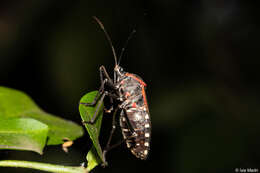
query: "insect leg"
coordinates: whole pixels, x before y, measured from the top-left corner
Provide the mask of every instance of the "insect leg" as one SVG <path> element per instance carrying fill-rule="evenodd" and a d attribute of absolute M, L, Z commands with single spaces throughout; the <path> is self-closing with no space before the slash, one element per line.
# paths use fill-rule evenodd
<path fill-rule="evenodd" d="M 115 95 L 111 94 L 106 91 L 103 91 L 103 92 L 99 100 L 99 102 L 96 109 L 94 114 L 90 121 L 82 121 L 83 124 L 89 123 L 90 124 L 94 124 L 98 114 L 98 112 L 100 108 L 100 107 L 102 104 L 105 97 L 105 96 L 109 96 L 111 98 L 116 97 Z M 84 105 L 87 106 L 93 106 L 93 102 L 95 101 L 95 105 L 98 99 L 95 99 L 100 97 L 95 97 L 94 101 L 91 103 L 79 103 Z M 113 109 L 113 106 L 111 106 L 111 107 L 108 111 Z"/>
<path fill-rule="evenodd" d="M 107 142 L 106 146 L 103 151 L 103 159 L 106 160 L 105 157 L 106 154 L 108 150 L 109 147 L 110 149 L 110 144 L 114 133 L 116 128 L 116 124 L 115 117 L 118 110 L 118 108 L 116 108 L 113 114 L 112 121 L 112 129 L 111 129 L 109 138 Z"/>
<path fill-rule="evenodd" d="M 97 94 L 91 103 L 87 103 L 81 102 L 79 103 L 86 106 L 95 106 L 100 97 L 100 95 L 103 95 L 104 94 L 103 91 L 102 92 L 98 92 Z"/>
<path fill-rule="evenodd" d="M 99 69 L 100 73 L 100 76 L 101 84 L 103 80 L 104 82 L 104 76 L 107 80 L 108 78 L 108 84 L 112 86 L 113 86 L 113 81 L 110 77 L 106 70 L 106 69 L 102 64 L 102 67 L 101 65 Z"/>
<path fill-rule="evenodd" d="M 110 136 L 106 146 L 103 151 L 103 157 L 105 161 L 105 157 L 106 153 L 112 149 L 117 147 L 126 141 L 135 137 L 136 133 L 132 133 L 134 131 L 131 128 L 131 127 L 127 121 L 126 122 L 127 128 L 131 131 L 132 134 L 131 135 L 126 137 L 122 140 L 116 143 L 117 144 L 110 145 L 111 140 L 116 127 L 115 124 L 115 114 L 113 115 L 112 128 L 110 134 Z M 121 113 L 125 113 L 125 112 L 124 108 Z M 118 110 L 118 109 L 119 108 L 115 109 Z M 127 118 L 126 115 L 125 118 Z"/>
<path fill-rule="evenodd" d="M 109 151 L 119 146 L 127 140 L 131 139 L 135 137 L 135 135 L 131 135 L 133 136 L 130 136 L 118 142 L 117 143 L 105 148 L 103 151 L 103 158 L 105 158 L 105 154 Z"/>
<path fill-rule="evenodd" d="M 103 92 L 103 94 L 102 94 L 96 109 L 94 114 L 90 121 L 82 121 L 83 124 L 87 124 L 86 123 L 90 124 L 94 124 L 98 114 L 100 108 L 106 95 L 107 95 L 107 92 Z M 82 103 L 81 104 L 85 105 L 88 103 Z"/>
<path fill-rule="evenodd" d="M 104 94 L 104 86 L 107 81 L 107 79 L 103 80 L 101 83 L 101 87 L 100 85 L 99 91 L 91 103 L 86 103 L 80 102 L 80 104 L 82 104 L 86 106 L 95 106 L 101 95 Z"/>
<path fill-rule="evenodd" d="M 101 86 L 100 86 L 98 94 L 95 96 L 94 100 L 90 103 L 79 103 L 82 104 L 86 106 L 92 106 L 96 105 L 97 102 L 100 96 L 104 92 L 104 88 L 105 84 L 108 84 L 109 86 L 113 86 L 113 84 L 112 80 L 109 76 L 104 66 L 102 66 L 99 68 L 100 74 Z"/>
<path fill-rule="evenodd" d="M 113 98 L 111 97 L 109 97 L 111 106 L 110 107 L 108 110 L 105 106 L 104 109 L 104 110 L 106 113 L 110 113 L 114 110 L 113 103 Z"/>
<path fill-rule="evenodd" d="M 112 120 L 112 128 L 110 132 L 110 135 L 108 141 L 106 145 L 106 148 L 108 148 L 111 142 L 112 137 L 114 132 L 116 128 L 116 124 L 115 117 L 118 110 L 118 108 L 116 108 L 113 115 Z"/>
<path fill-rule="evenodd" d="M 105 107 L 104 106 L 104 111 L 107 113 L 111 113 L 114 109 L 113 99 L 117 99 L 118 98 L 117 95 L 113 94 L 112 94 L 108 92 L 108 94 L 110 101 L 110 108 L 109 109 Z"/>
<path fill-rule="evenodd" d="M 111 146 L 110 146 L 107 148 L 103 150 L 103 158 L 105 162 L 101 165 L 104 167 L 107 165 L 106 158 L 106 153 L 111 150 L 119 146 L 127 140 L 132 138 L 135 136 L 130 136 L 132 137 L 129 137 L 125 139 L 124 139 L 117 143 Z"/>

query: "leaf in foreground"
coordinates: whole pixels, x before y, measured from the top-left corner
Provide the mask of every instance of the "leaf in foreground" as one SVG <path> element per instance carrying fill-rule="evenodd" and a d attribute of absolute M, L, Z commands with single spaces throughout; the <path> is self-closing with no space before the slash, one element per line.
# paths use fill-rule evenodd
<path fill-rule="evenodd" d="M 46 142 L 48 131 L 48 126 L 36 120 L 28 118 L 16 118 L 12 119 L 0 120 L 0 149 L 7 149 L 24 150 L 28 150 L 37 152 L 41 154 Z"/>
<path fill-rule="evenodd" d="M 90 171 L 95 168 L 98 164 L 102 163 L 102 161 L 101 161 L 99 156 L 98 155 L 94 146 L 95 145 L 93 145 L 88 153 L 86 158 L 87 158 L 88 163 L 87 166 L 87 170 Z"/>
<path fill-rule="evenodd" d="M 91 124 L 85 124 L 85 126 L 93 143 L 93 146 L 89 152 L 87 156 L 88 164 L 88 169 L 90 170 L 94 168 L 97 165 L 101 163 L 101 161 L 104 162 L 102 154 L 102 150 L 100 145 L 99 143 L 99 139 L 98 139 L 100 131 L 102 121 L 103 111 L 103 102 L 102 105 L 98 113 L 97 119 L 93 125 Z M 83 121 L 90 121 L 93 116 L 97 106 L 99 102 L 94 106 L 89 106 L 87 107 L 81 104 L 79 107 L 80 114 Z M 91 103 L 94 99 L 97 94 L 99 94 L 98 91 L 95 91 L 88 93 L 81 98 L 80 102 L 85 103 Z"/>
<path fill-rule="evenodd" d="M 79 137 L 83 135 L 83 131 L 82 127 L 78 125 L 73 122 L 69 121 L 45 112 L 38 107 L 33 100 L 24 93 L 20 91 L 0 86 L 0 122 L 2 119 L 19 118 L 32 118 L 37 120 L 45 124 L 49 127 L 48 139 L 47 144 L 52 145 L 62 144 L 64 139 L 74 140 Z"/>

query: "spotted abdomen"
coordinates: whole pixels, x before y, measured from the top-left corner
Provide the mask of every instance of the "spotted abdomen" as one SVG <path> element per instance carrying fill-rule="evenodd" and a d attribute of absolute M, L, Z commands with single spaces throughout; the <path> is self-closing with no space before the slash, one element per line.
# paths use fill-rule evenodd
<path fill-rule="evenodd" d="M 126 141 L 127 146 L 136 157 L 141 159 L 143 160 L 147 158 L 150 147 L 151 130 L 151 126 L 149 114 L 145 109 L 146 108 L 128 108 L 130 109 L 122 110 L 122 111 L 120 115 L 120 124 L 122 131 L 123 136 Z"/>

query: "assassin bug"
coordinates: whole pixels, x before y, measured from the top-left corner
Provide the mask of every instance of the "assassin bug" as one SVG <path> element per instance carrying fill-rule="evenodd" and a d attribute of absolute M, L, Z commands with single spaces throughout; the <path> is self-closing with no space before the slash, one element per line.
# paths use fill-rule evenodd
<path fill-rule="evenodd" d="M 117 111 L 120 110 L 120 125 L 122 133 L 124 139 L 123 142 L 126 142 L 127 147 L 129 148 L 133 155 L 143 160 L 147 158 L 150 147 L 151 131 L 151 124 L 149 111 L 146 97 L 145 90 L 146 85 L 144 81 L 138 76 L 131 73 L 125 72 L 121 66 L 119 66 L 120 60 L 126 47 L 122 49 L 118 62 L 117 60 L 117 56 L 113 45 L 111 39 L 100 20 L 94 16 L 94 18 L 99 25 L 103 31 L 111 47 L 115 62 L 114 72 L 114 76 L 113 81 L 109 76 L 104 66 L 99 67 L 100 73 L 101 85 L 98 93 L 94 99 L 92 103 L 79 103 L 88 106 L 92 106 L 96 105 L 98 100 L 100 101 L 91 120 L 87 122 L 82 122 L 85 123 L 94 124 L 97 117 L 100 106 L 106 96 L 110 98 L 111 106 L 106 112 L 110 112 L 114 109 L 112 124 L 112 129 L 106 146 L 103 152 L 103 156 L 104 162 L 106 152 L 118 145 L 110 146 L 111 140 L 116 127 L 115 124 L 115 116 Z M 127 39 L 126 44 L 127 44 L 129 40 L 135 31 L 133 31 Z"/>

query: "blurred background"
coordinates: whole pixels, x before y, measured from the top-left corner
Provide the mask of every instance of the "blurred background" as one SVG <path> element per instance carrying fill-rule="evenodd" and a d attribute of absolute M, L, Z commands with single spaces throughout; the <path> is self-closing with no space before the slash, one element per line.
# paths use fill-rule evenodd
<path fill-rule="evenodd" d="M 208 172 L 215 173 L 226 173 L 235 172 L 235 168 L 259 168 L 260 162 L 260 95 L 259 91 L 260 83 L 259 76 L 260 72 L 259 45 L 259 9 L 255 1 L 223 0 L 200 0 L 196 1 L 186 0 L 140 0 L 112 1 L 100 0 L 96 1 L 84 0 L 72 1 L 30 0 L 24 1 L 12 0 L 0 2 L 0 85 L 24 91 L 33 98 L 38 105 L 46 111 L 81 124 L 78 108 L 78 102 L 85 93 L 98 89 L 100 84 L 98 67 L 104 64 L 112 76 L 114 62 L 111 49 L 102 31 L 91 17 L 96 16 L 102 21 L 111 37 L 118 55 L 132 29 L 137 29 L 136 35 L 132 38 L 122 59 L 121 64 L 126 71 L 138 74 L 148 84 L 147 93 L 152 121 L 152 136 L 151 151 L 147 161 L 137 160 L 124 145 L 109 152 L 107 158 L 110 166 L 104 169 L 100 167 L 94 169 L 93 172 L 119 173 L 146 172 L 200 173 Z M 32 152 L 10 151 L 0 151 L 0 159 L 15 159 L 36 161 L 76 166 L 85 161 L 85 157 L 92 144 L 86 132 L 85 136 L 75 141 L 68 154 L 64 153 L 59 146 L 47 146 L 43 156 Z M 106 143 L 111 126 L 111 117 L 105 116 L 103 122 L 100 143 Z M 1 168 L 0 172 L 40 172 L 34 170 L 9 168 Z M 119 141 L 121 137 L 119 128 L 113 142 Z"/>

